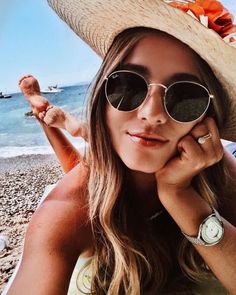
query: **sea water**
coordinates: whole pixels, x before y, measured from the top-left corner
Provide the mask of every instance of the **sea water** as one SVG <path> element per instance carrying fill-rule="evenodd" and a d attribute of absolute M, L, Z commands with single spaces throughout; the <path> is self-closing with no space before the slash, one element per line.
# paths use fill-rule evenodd
<path fill-rule="evenodd" d="M 53 151 L 47 139 L 39 122 L 33 117 L 26 116 L 25 114 L 31 110 L 29 105 L 24 96 L 20 93 L 12 94 L 12 97 L 8 99 L 0 99 L 0 157 L 4 158 L 22 155 L 37 154 L 51 154 Z M 80 120 L 84 118 L 86 102 L 89 91 L 89 85 L 83 85 L 63 87 L 63 91 L 55 94 L 43 94 L 50 102 L 52 104 L 59 107 L 75 116 Z M 78 149 L 84 147 L 84 141 L 80 138 L 75 138 L 64 132 Z"/>

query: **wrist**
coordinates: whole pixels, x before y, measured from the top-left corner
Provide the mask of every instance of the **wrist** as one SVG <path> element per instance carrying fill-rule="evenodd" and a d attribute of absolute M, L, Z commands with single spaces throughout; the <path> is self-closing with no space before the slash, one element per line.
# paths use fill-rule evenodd
<path fill-rule="evenodd" d="M 177 198 L 182 198 L 187 197 L 192 194 L 194 190 L 192 186 L 190 185 L 182 185 L 184 186 L 178 185 L 172 185 L 167 184 L 160 186 L 158 185 L 157 189 L 159 198 L 161 202 L 165 203 L 168 202 L 175 202 L 173 201 Z"/>
<path fill-rule="evenodd" d="M 191 186 L 190 186 L 185 188 L 175 187 L 169 187 L 164 190 L 160 192 L 159 198 L 162 204 L 175 221 L 181 230 L 187 234 L 193 236 L 197 235 L 199 227 L 201 223 L 206 217 L 212 213 L 212 210 L 210 206 Z"/>

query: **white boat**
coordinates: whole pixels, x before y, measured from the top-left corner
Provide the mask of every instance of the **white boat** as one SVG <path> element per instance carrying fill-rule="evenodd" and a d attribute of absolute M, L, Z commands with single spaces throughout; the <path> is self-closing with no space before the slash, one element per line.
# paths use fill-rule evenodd
<path fill-rule="evenodd" d="M 10 94 L 6 94 L 4 95 L 1 91 L 0 94 L 0 99 L 12 98 L 11 97 L 11 95 Z"/>
<path fill-rule="evenodd" d="M 40 91 L 43 93 L 59 93 L 63 91 L 63 89 L 57 87 L 57 85 L 53 86 L 47 86 L 49 87 Z"/>

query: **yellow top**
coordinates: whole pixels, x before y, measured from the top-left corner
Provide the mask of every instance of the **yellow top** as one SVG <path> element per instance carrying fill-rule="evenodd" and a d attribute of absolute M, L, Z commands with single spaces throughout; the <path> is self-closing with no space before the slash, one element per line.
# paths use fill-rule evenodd
<path fill-rule="evenodd" d="M 82 267 L 91 257 L 80 257 L 77 262 L 72 275 L 67 295 L 78 295 L 91 294 L 90 291 L 91 293 L 90 266 L 86 267 L 81 273 L 80 271 Z M 194 295 L 227 295 L 229 294 L 215 278 L 211 278 L 213 279 L 203 281 L 195 286 L 193 292 Z"/>
<path fill-rule="evenodd" d="M 90 269 L 89 267 L 85 269 L 81 272 L 80 271 L 84 264 L 92 258 L 90 257 L 79 257 L 79 259 L 78 259 L 71 278 L 69 287 L 67 295 L 78 295 L 91 294 L 91 286 L 90 273 Z"/>

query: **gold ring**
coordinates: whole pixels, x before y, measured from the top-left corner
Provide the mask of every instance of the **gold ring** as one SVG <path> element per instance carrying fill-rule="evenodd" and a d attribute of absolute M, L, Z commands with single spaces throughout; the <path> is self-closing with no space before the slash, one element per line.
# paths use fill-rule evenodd
<path fill-rule="evenodd" d="M 212 136 L 212 135 L 209 131 L 209 133 L 205 135 L 198 138 L 197 140 L 199 144 L 204 144 L 206 140 L 210 139 Z"/>

